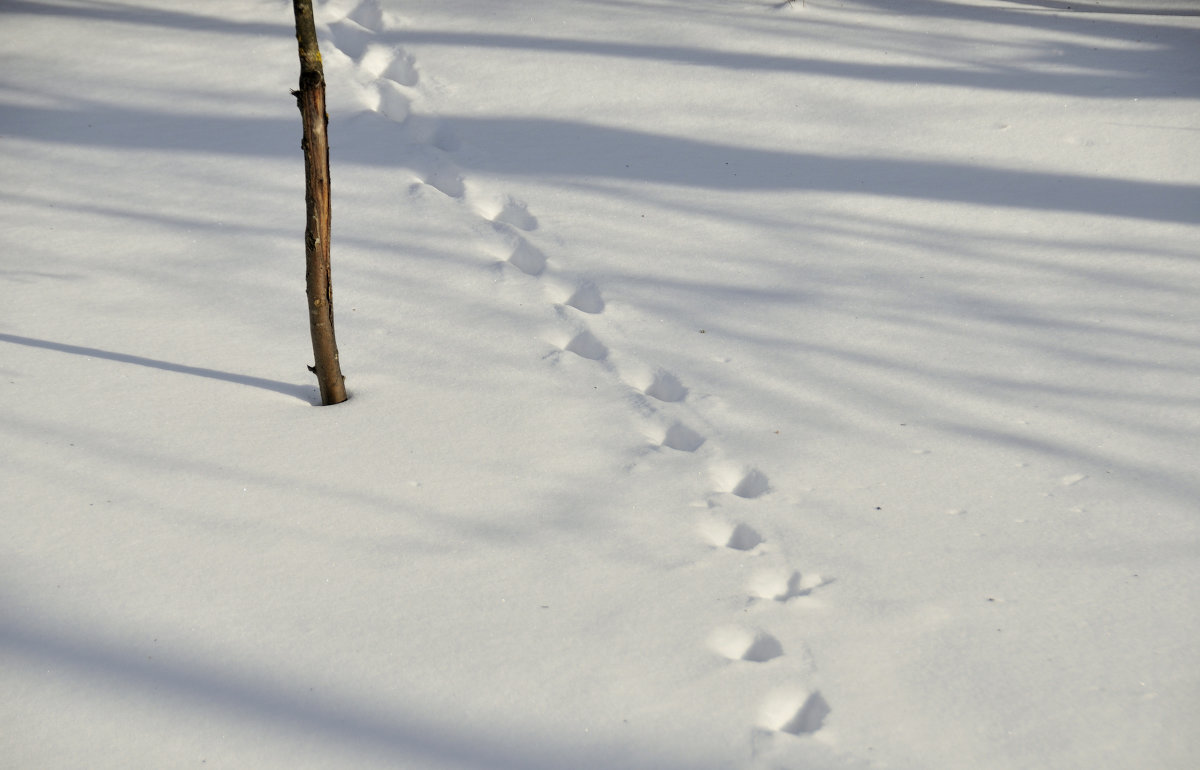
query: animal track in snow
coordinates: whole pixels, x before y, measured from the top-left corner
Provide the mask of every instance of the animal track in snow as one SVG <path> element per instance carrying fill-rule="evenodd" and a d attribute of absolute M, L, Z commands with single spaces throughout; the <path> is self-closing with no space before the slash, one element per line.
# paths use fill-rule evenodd
<path fill-rule="evenodd" d="M 481 212 L 485 218 L 497 223 L 507 224 L 524 231 L 532 231 L 538 228 L 538 219 L 529 212 L 527 204 L 508 195 L 500 205 L 498 209 L 492 212 Z"/>
<path fill-rule="evenodd" d="M 383 13 L 378 4 L 362 3 L 340 18 L 328 25 L 332 47 L 353 62 L 352 90 L 357 89 L 360 102 L 366 110 L 379 113 L 400 125 L 410 118 L 412 100 L 405 89 L 415 87 L 419 80 L 413 58 L 398 47 L 382 43 L 375 39 L 376 32 L 384 26 Z"/>
<path fill-rule="evenodd" d="M 645 394 L 664 402 L 680 402 L 686 397 L 688 390 L 675 375 L 665 370 L 660 369 L 655 373 L 652 383 L 644 390 Z"/>
<path fill-rule="evenodd" d="M 378 0 L 332 0 L 324 6 L 325 13 L 336 17 L 328 26 L 334 44 L 353 64 L 358 98 L 366 108 L 402 125 L 411 169 L 421 182 L 462 203 L 490 226 L 503 241 L 498 256 L 526 275 L 542 279 L 549 270 L 544 294 L 555 303 L 561 320 L 579 324 L 566 307 L 591 315 L 602 314 L 607 306 L 600 289 L 593 281 L 555 278 L 556 268 L 529 235 L 542 225 L 525 201 L 509 195 L 481 199 L 474 183 L 469 186 L 458 166 L 446 155 L 460 150 L 459 138 L 442 121 L 413 114 L 414 101 L 420 97 L 421 72 L 410 54 L 375 37 L 391 23 Z M 819 691 L 794 688 L 774 692 L 763 704 L 756 724 L 768 730 L 799 735 L 817 732 L 832 710 Z M 715 630 L 708 639 L 709 648 L 729 660 L 763 664 L 784 656 L 784 644 L 767 630 L 728 625 Z M 786 567 L 754 571 L 745 586 L 749 599 L 782 602 L 805 595 L 824 583 L 819 575 L 805 575 Z M 744 521 L 710 521 L 702 526 L 702 533 L 713 546 L 744 554 L 739 560 L 753 560 L 774 553 L 758 530 Z M 674 405 L 686 400 L 690 391 L 674 373 L 658 368 L 648 383 L 640 377 L 629 382 L 630 392 L 647 407 L 647 418 L 660 409 L 683 411 L 688 407 L 651 407 L 649 399 Z M 714 491 L 752 502 L 771 491 L 770 481 L 761 470 L 743 467 L 717 474 Z M 555 345 L 590 361 L 607 362 L 610 350 L 587 326 L 575 325 L 572 331 L 560 329 Z M 661 446 L 682 453 L 696 453 L 709 439 L 672 415 L 661 439 Z M 350 7 L 339 18 L 337 9 Z"/>
<path fill-rule="evenodd" d="M 605 303 L 598 288 L 591 281 L 583 281 L 564 303 L 583 312 L 591 314 L 600 314 L 605 308 Z"/>
<path fill-rule="evenodd" d="M 350 20 L 365 28 L 376 30 L 384 28 L 386 19 L 381 4 L 376 0 L 364 0 L 356 3 L 342 15 L 342 20 Z M 333 2 L 328 5 L 335 5 Z"/>
<path fill-rule="evenodd" d="M 608 348 L 589 331 L 582 331 L 569 341 L 565 349 L 587 359 L 598 361 L 604 360 L 608 354 Z"/>
<path fill-rule="evenodd" d="M 374 40 L 376 33 L 388 26 L 388 19 L 377 0 L 367 0 L 356 5 L 343 16 L 328 24 L 334 47 L 353 61 L 364 107 L 378 113 L 399 124 L 409 124 L 412 116 L 412 99 L 409 91 L 418 85 L 420 78 L 414 58 L 399 47 Z M 435 152 L 420 153 L 414 171 L 422 182 L 453 198 L 460 199 L 466 195 L 466 186 L 462 175 L 454 165 Z M 458 149 L 459 141 L 451 130 L 438 122 L 422 121 L 420 125 L 411 131 L 411 137 L 433 149 L 449 153 Z M 525 229 L 529 229 L 527 221 L 514 214 L 513 218 Z"/>
<path fill-rule="evenodd" d="M 353 60 L 358 60 L 364 55 L 374 36 L 374 31 L 353 18 L 346 17 L 329 24 L 330 37 L 334 47 Z"/>
<path fill-rule="evenodd" d="M 747 499 L 755 499 L 768 492 L 770 488 L 767 476 L 757 469 L 750 469 L 738 482 L 731 491 L 733 495 Z"/>
<path fill-rule="evenodd" d="M 422 177 L 422 182 L 436 189 L 449 197 L 456 198 L 463 198 L 466 192 L 464 178 L 451 166 L 447 164 L 438 164 Z"/>
<path fill-rule="evenodd" d="M 754 598 L 784 602 L 797 597 L 810 595 L 814 589 L 824 586 L 827 581 L 818 574 L 803 575 L 798 571 L 786 568 L 761 570 L 752 574 L 746 586 L 747 593 Z"/>
<path fill-rule="evenodd" d="M 371 41 L 366 47 L 358 63 L 360 69 L 373 78 L 387 80 L 403 86 L 412 87 L 416 86 L 419 80 L 413 58 L 400 49 Z"/>
<path fill-rule="evenodd" d="M 748 551 L 753 549 L 764 542 L 764 538 L 755 529 L 744 523 L 738 523 L 731 531 L 724 545 L 728 548 L 741 551 Z"/>
<path fill-rule="evenodd" d="M 701 524 L 701 535 L 714 546 L 739 551 L 751 551 L 765 541 L 761 534 L 747 523 L 740 522 L 733 525 L 717 520 L 709 520 Z"/>
<path fill-rule="evenodd" d="M 769 492 L 770 486 L 768 477 L 761 471 L 752 467 L 739 467 L 728 465 L 720 465 L 712 469 L 715 484 L 718 490 L 727 492 L 737 497 L 745 499 L 755 499 Z"/>
<path fill-rule="evenodd" d="M 547 263 L 546 255 L 522 237 L 516 236 L 516 244 L 507 261 L 526 274 L 533 276 L 538 276 L 545 270 Z"/>
<path fill-rule="evenodd" d="M 686 452 L 694 452 L 705 442 L 705 438 L 695 431 L 681 423 L 675 422 L 666 432 L 662 445 L 669 448 Z"/>
<path fill-rule="evenodd" d="M 396 123 L 403 123 L 410 117 L 411 101 L 400 89 L 399 85 L 391 81 L 381 80 L 376 83 L 372 89 L 373 97 L 367 103 L 368 108 L 381 114 Z"/>
<path fill-rule="evenodd" d="M 358 70 L 372 82 L 367 91 L 374 97 L 368 97 L 367 108 L 382 114 L 394 122 L 403 124 L 410 117 L 412 101 L 403 88 L 415 86 L 419 80 L 411 58 L 398 49 L 376 43 L 369 43 L 357 64 Z"/>
<path fill-rule="evenodd" d="M 771 694 L 764 702 L 760 710 L 758 723 L 760 727 L 770 730 L 798 735 L 810 734 L 819 730 L 832 710 L 819 691 L 811 691 L 797 688 L 779 690 Z"/>
<path fill-rule="evenodd" d="M 766 632 L 748 629 L 740 626 L 727 626 L 716 629 L 710 636 L 708 645 L 717 653 L 731 660 L 741 660 L 762 663 L 784 655 L 782 646 L 778 639 Z"/>

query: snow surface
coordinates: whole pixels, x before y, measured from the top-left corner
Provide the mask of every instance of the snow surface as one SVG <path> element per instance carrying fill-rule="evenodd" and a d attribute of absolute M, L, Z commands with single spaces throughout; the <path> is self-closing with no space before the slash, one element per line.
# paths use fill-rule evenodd
<path fill-rule="evenodd" d="M 1200 767 L 1200 154 L 1200 14 L 1193 0 L 381 0 L 318 2 L 334 148 L 334 296 L 349 402 L 317 409 L 303 302 L 303 186 L 291 3 L 275 0 L 156 3 L 149 0 L 3 0 L 0 4 L 1 387 L 0 764 L 6 768 L 629 768 L 1176 769 Z"/>

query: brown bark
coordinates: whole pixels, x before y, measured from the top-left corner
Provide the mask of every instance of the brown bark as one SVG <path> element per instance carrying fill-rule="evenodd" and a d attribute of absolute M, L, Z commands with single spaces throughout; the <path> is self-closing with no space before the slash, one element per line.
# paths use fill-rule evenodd
<path fill-rule="evenodd" d="M 306 278 L 309 320 L 315 363 L 310 369 L 317 376 L 323 406 L 339 403 L 347 399 L 334 331 L 330 261 L 331 206 L 327 129 L 328 121 L 325 104 L 325 84 L 321 59 L 316 36 L 311 0 L 293 0 L 301 70 L 298 90 L 294 92 L 302 116 L 303 130 L 302 146 L 305 158 L 307 223 L 305 236 L 306 256 Z"/>

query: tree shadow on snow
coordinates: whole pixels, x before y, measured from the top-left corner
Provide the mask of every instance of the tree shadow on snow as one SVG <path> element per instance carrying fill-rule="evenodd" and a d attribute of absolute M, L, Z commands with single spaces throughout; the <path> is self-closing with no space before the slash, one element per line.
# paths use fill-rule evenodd
<path fill-rule="evenodd" d="M 134 25 L 230 34 L 257 35 L 293 35 L 291 8 L 279 12 L 281 23 L 246 22 L 228 18 L 221 15 L 204 15 L 178 10 L 144 7 L 129 8 L 110 2 L 98 2 L 87 5 L 59 5 L 46 2 L 33 2 L 29 0 L 5 0 L 0 10 L 0 14 L 48 16 L 64 16 L 98 22 L 114 22 Z"/>
<path fill-rule="evenodd" d="M 665 184 L 721 190 L 830 192 L 1036 210 L 1094 214 L 1169 222 L 1193 223 L 1200 209 L 1200 186 L 996 168 L 975 164 L 848 156 L 837 157 L 800 152 L 737 147 L 713 142 L 568 121 L 527 118 L 448 117 L 463 134 L 491 137 L 488 143 L 513 148 L 511 153 L 493 155 L 477 162 L 475 169 L 516 178 L 524 176 L 540 179 L 556 177 Z M 348 147 L 342 154 L 354 159 L 355 151 Z"/>
<path fill-rule="evenodd" d="M 376 702 L 370 705 L 317 692 L 303 680 L 289 687 L 266 674 L 256 680 L 229 665 L 171 657 L 156 649 L 153 655 L 74 630 L 42 628 L 0 620 L 0 650 L 10 663 L 28 671 L 46 669 L 99 697 L 86 700 L 94 706 L 108 699 L 125 707 L 131 700 L 167 707 L 187 725 L 189 716 L 200 717 L 197 730 L 205 731 L 215 715 L 242 726 L 241 736 L 273 735 L 277 738 L 257 747 L 256 756 L 268 756 L 274 747 L 286 756 L 301 738 L 307 751 L 336 752 L 334 756 L 356 755 L 370 765 L 418 761 L 491 770 L 557 770 L 568 767 L 589 770 L 613 768 L 673 770 L 695 770 L 696 765 L 666 756 L 641 756 L 627 746 L 572 738 L 552 744 L 542 736 L 525 736 L 461 722 L 457 724 L 412 710 L 418 705 L 405 698 L 401 678 L 389 693 L 405 704 L 383 711 Z M 20 721 L 27 726 L 56 717 L 28 709 Z M 124 732 L 136 731 L 137 725 L 124 725 Z M 291 735 L 291 741 L 278 735 L 281 729 Z M 312 680 L 328 685 L 327 675 Z M 236 666 L 244 671 L 247 662 Z"/>
<path fill-rule="evenodd" d="M 782 190 L 847 193 L 1025 209 L 1096 214 L 1168 222 L 1193 223 L 1200 208 L 1200 186 L 994 168 L 975 164 L 848 156 L 836 157 L 800 152 L 739 147 L 720 143 L 572 121 L 531 118 L 485 118 L 445 116 L 461 133 L 489 137 L 490 144 L 508 147 L 512 151 L 478 159 L 466 169 L 518 177 L 550 178 L 557 177 L 668 184 L 723 190 Z M 36 140 L 137 149 L 265 156 L 301 156 L 291 140 L 299 134 L 298 121 L 234 118 L 205 118 L 114 107 L 85 107 L 77 112 L 5 104 L 0 131 Z M 370 166 L 405 165 L 403 151 L 382 158 L 370 143 L 339 142 L 337 121 L 329 129 L 336 160 Z M 140 129 L 131 133 L 121 128 L 135 125 Z"/>

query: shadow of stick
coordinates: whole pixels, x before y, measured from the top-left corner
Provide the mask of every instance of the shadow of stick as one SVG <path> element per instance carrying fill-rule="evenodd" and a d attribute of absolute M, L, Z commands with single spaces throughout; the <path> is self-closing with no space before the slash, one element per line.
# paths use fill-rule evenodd
<path fill-rule="evenodd" d="M 132 364 L 173 372 L 223 381 L 262 389 L 298 398 L 310 404 L 315 404 L 315 389 L 311 387 L 205 368 L 189 366 L 171 362 L 88 347 L 72 345 L 45 340 L 0 333 L 0 341 L 72 354 Z"/>

